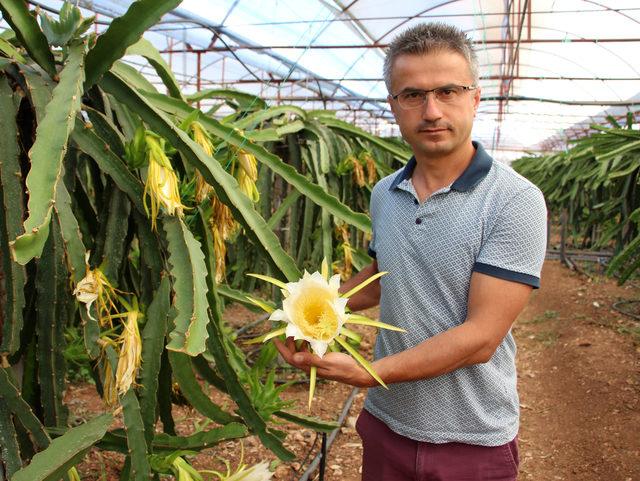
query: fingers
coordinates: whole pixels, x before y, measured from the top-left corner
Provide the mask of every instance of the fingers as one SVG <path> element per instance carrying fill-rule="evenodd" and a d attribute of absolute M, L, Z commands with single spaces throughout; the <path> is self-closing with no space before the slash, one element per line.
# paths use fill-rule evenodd
<path fill-rule="evenodd" d="M 273 341 L 276 348 L 282 356 L 287 363 L 291 364 L 293 355 L 295 351 L 295 344 L 292 349 L 290 341 L 294 340 L 292 338 L 288 338 L 284 344 L 280 339 L 275 338 Z"/>
<path fill-rule="evenodd" d="M 284 342 L 278 339 L 273 339 L 275 346 L 286 362 L 293 366 L 301 369 L 308 370 L 311 365 L 310 362 L 314 356 L 308 351 L 308 346 L 306 342 L 301 345 L 301 351 L 298 351 L 294 340 L 292 337 L 288 337 Z"/>

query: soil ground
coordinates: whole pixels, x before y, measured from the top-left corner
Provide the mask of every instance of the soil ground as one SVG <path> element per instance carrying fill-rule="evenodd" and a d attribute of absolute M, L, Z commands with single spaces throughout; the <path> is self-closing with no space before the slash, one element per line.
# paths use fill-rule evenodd
<path fill-rule="evenodd" d="M 640 322 L 613 309 L 613 304 L 621 299 L 640 299 L 640 287 L 633 282 L 621 287 L 597 274 L 590 277 L 571 271 L 556 261 L 547 261 L 544 266 L 541 289 L 534 291 L 527 307 L 512 328 L 518 344 L 518 366 L 521 409 L 520 452 L 520 480 L 547 481 L 640 481 Z M 319 450 L 320 440 L 314 432 L 289 424 L 277 426 L 287 432 L 285 445 L 297 454 L 295 462 L 281 463 L 252 436 L 244 440 L 244 461 L 249 464 L 264 460 L 273 463 L 275 480 L 299 480 Z M 360 462 L 362 446 L 353 426 L 366 392 L 359 391 L 344 424 L 329 450 L 324 479 L 328 481 L 356 481 L 360 479 Z M 324 419 L 336 419 L 351 391 L 350 387 L 331 382 L 323 382 L 318 385 L 312 413 Z M 83 480 L 118 480 L 123 456 L 93 450 L 79 469 Z M 66 398 L 76 417 L 91 417 L 101 405 L 91 385 L 77 384 L 69 387 Z M 204 452 L 193 461 L 201 469 L 221 469 L 220 457 L 229 461 L 233 467 L 240 461 L 239 442 L 227 442 Z M 201 427 L 202 419 L 186 408 L 175 408 L 174 414 L 181 434 L 188 434 Z M 290 388 L 283 397 L 296 400 L 295 411 L 306 413 L 307 385 L 301 383 Z M 238 325 L 256 318 L 239 307 L 224 312 L 231 322 Z M 370 357 L 373 337 L 371 328 L 364 328 L 359 331 L 365 334 L 360 350 Z M 224 403 L 212 389 L 211 396 Z M 319 479 L 317 471 L 307 479 Z M 378 311 L 372 310 L 367 313 L 374 318 Z"/>

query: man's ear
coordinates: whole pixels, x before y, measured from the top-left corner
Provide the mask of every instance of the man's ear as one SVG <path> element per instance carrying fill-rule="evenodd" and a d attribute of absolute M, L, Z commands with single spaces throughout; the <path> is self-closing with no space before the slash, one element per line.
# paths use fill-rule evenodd
<path fill-rule="evenodd" d="M 482 88 L 478 87 L 474 90 L 473 102 L 474 100 L 474 115 L 476 114 L 480 103 L 481 95 L 481 89 Z"/>
<path fill-rule="evenodd" d="M 389 103 L 391 111 L 397 124 L 397 120 L 396 109 L 395 103 L 391 95 L 389 94 L 387 97 L 387 102 Z"/>

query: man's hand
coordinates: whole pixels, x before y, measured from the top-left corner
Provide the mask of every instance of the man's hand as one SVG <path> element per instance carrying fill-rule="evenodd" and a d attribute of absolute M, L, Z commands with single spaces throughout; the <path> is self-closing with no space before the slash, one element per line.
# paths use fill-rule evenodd
<path fill-rule="evenodd" d="M 309 374 L 311 366 L 317 366 L 317 376 L 325 379 L 334 380 L 354 386 L 359 387 L 373 387 L 378 385 L 377 381 L 348 354 L 340 353 L 328 352 L 321 358 L 309 351 L 306 342 L 301 349 L 297 351 L 294 339 L 290 336 L 285 343 L 278 339 L 274 339 L 274 344 L 287 363 L 304 371 Z"/>

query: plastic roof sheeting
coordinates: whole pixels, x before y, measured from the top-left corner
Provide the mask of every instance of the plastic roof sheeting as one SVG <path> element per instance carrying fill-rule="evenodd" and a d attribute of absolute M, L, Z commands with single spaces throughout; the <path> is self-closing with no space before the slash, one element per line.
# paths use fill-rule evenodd
<path fill-rule="evenodd" d="M 373 132 L 383 135 L 398 135 L 386 100 L 387 92 L 381 76 L 385 45 L 404 29 L 424 21 L 441 21 L 459 26 L 475 41 L 480 63 L 482 101 L 472 134 L 499 159 L 507 160 L 521 156 L 523 152 L 563 148 L 566 140 L 583 134 L 591 122 L 605 123 L 606 114 L 622 117 L 640 109 L 640 3 L 636 0 L 401 0 L 186 0 L 146 36 L 161 50 L 186 91 L 224 86 L 258 94 L 271 104 L 294 103 L 308 109 L 327 108 Z M 78 0 L 79 7 L 98 13 L 98 20 L 107 22 L 114 16 L 125 13 L 130 0 Z M 141 58 L 128 58 L 160 86 L 160 82 Z M 63 3 L 58 0 L 31 2 L 55 10 Z M 107 27 L 99 24 L 97 31 Z"/>

